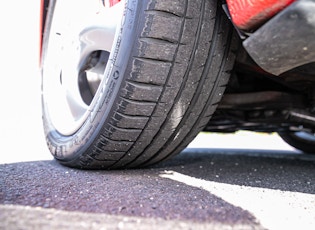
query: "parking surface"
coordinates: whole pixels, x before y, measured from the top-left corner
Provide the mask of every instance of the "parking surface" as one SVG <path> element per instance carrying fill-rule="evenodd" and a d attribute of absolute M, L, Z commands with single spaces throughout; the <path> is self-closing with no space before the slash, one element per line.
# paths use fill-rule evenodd
<path fill-rule="evenodd" d="M 315 161 L 313 157 L 306 156 L 288 151 L 269 151 L 214 149 L 186 149 L 183 153 L 173 159 L 150 168 L 143 169 L 115 171 L 85 171 L 67 168 L 60 165 L 54 161 L 44 161 L 4 164 L 0 165 L 0 173 L 1 177 L 0 190 L 1 228 L 6 229 L 17 229 L 22 226 L 30 229 L 39 226 L 50 227 L 57 226 L 62 229 L 76 226 L 83 229 L 88 229 L 92 226 L 129 229 L 138 225 L 144 228 L 149 226 L 155 229 L 169 229 L 175 226 L 180 229 L 202 228 L 271 229 L 285 228 L 290 229 L 311 229 L 315 222 L 315 180 L 313 176 L 315 172 Z M 78 226 L 77 218 L 81 221 Z"/>

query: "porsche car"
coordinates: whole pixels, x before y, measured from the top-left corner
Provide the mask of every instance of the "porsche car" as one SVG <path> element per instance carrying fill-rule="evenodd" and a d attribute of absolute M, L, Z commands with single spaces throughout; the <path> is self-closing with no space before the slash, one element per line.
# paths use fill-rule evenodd
<path fill-rule="evenodd" d="M 167 159 L 181 152 L 201 131 L 227 133 L 245 130 L 264 132 L 277 132 L 287 143 L 308 154 L 315 152 L 315 19 L 315 0 L 309 0 L 104 0 L 41 0 L 41 48 L 40 63 L 42 82 L 42 116 L 47 145 L 53 156 L 63 165 L 85 169 L 115 169 L 144 167 Z"/>

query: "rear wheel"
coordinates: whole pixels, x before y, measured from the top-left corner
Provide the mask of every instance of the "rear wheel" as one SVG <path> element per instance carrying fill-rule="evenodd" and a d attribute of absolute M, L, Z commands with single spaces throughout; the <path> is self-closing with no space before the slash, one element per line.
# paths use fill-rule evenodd
<path fill-rule="evenodd" d="M 303 131 L 299 132 L 285 132 L 279 133 L 279 136 L 287 143 L 293 147 L 306 153 L 315 154 L 315 137 L 314 133 L 302 132 Z"/>
<path fill-rule="evenodd" d="M 64 165 L 82 168 L 123 168 L 144 166 L 158 162 L 178 153 L 189 144 L 208 122 L 222 96 L 236 57 L 232 51 L 236 49 L 237 42 L 230 23 L 222 11 L 221 2 L 204 0 L 125 0 L 119 1 L 77 0 L 50 1 L 44 38 L 42 65 L 42 85 L 43 119 L 48 146 L 54 157 Z M 105 6 L 100 2 L 111 3 Z"/>

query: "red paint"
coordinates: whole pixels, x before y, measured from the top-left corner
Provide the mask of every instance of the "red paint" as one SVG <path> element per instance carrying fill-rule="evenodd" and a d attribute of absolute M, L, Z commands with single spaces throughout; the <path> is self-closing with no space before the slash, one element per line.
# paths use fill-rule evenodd
<path fill-rule="evenodd" d="M 111 7 L 120 2 L 121 0 L 109 0 L 108 3 L 110 5 L 108 7 Z M 106 3 L 106 1 L 105 2 Z M 106 4 L 105 5 L 106 5 Z M 106 6 L 107 7 L 107 6 Z"/>
<path fill-rule="evenodd" d="M 231 16 L 234 24 L 239 28 L 245 30 L 250 30 L 260 25 L 264 22 L 269 19 L 277 13 L 296 0 L 227 0 L 228 5 Z"/>
<path fill-rule="evenodd" d="M 40 45 L 39 50 L 39 65 L 41 65 L 41 61 L 42 47 L 43 38 L 44 16 L 44 0 L 41 0 L 40 3 L 40 14 L 39 29 L 39 33 L 40 37 L 39 44 Z"/>

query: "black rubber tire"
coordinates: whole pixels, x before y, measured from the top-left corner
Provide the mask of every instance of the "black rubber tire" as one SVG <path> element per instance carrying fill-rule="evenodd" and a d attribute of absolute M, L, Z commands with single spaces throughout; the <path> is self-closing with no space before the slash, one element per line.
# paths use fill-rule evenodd
<path fill-rule="evenodd" d="M 315 136 L 312 135 L 314 134 L 310 134 L 303 132 L 278 132 L 279 136 L 288 144 L 295 148 L 304 152 L 304 153 L 311 154 L 315 154 Z M 310 137 L 303 137 L 303 135 L 307 135 Z"/>
<path fill-rule="evenodd" d="M 45 132 L 49 149 L 57 160 L 64 165 L 86 169 L 115 168 L 130 168 L 146 166 L 168 158 L 182 151 L 206 125 L 214 112 L 223 94 L 234 64 L 236 50 L 238 46 L 238 40 L 229 21 L 223 11 L 221 1 L 197 0 L 135 0 L 127 1 L 126 22 L 121 31 L 121 41 L 117 47 L 117 58 L 114 62 L 114 67 L 111 71 L 109 88 L 105 89 L 105 93 L 97 94 L 94 99 L 95 107 L 86 121 L 78 131 L 72 135 L 62 135 L 56 131 L 50 120 L 45 104 L 45 96 L 43 96 L 43 119 Z M 48 25 L 45 33 L 49 33 L 49 22 L 53 14 L 48 11 Z M 45 67 L 45 45 L 48 41 L 44 39 L 43 69 Z"/>

